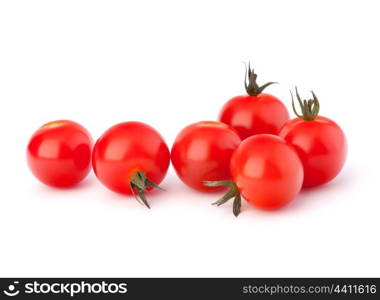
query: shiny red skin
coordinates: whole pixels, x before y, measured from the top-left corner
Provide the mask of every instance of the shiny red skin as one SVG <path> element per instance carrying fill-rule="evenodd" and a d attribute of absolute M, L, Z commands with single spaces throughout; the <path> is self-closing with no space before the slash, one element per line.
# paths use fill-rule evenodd
<path fill-rule="evenodd" d="M 322 116 L 317 116 L 315 120 L 311 121 L 306 121 L 300 118 L 293 119 L 286 123 L 279 134 L 282 137 L 289 143 L 293 145 L 302 161 L 304 168 L 304 187 L 314 187 L 326 183 L 336 177 L 343 167 L 347 154 L 347 145 L 346 138 L 343 131 L 334 121 Z"/>
<path fill-rule="evenodd" d="M 94 171 L 97 177 L 106 187 L 115 192 L 129 195 L 133 195 L 130 185 L 131 178 L 137 171 L 144 172 L 149 179 L 156 184 L 160 184 L 166 175 L 170 161 L 170 155 L 169 150 L 165 142 L 159 133 L 152 127 L 146 124 L 139 122 L 125 122 L 116 125 L 107 130 L 97 141 L 94 147 L 92 163 Z"/>
<path fill-rule="evenodd" d="M 289 114 L 287 109 L 281 101 L 272 95 L 263 93 L 256 96 L 251 96 L 247 95 L 234 97 L 225 104 L 222 109 L 219 116 L 219 121 L 227 124 L 232 127 L 238 132 L 239 136 L 243 139 L 256 134 L 262 134 L 264 133 L 277 135 L 284 123 L 289 120 Z"/>
<path fill-rule="evenodd" d="M 233 179 L 243 197 L 251 204 L 259 208 L 269 210 L 279 208 L 287 204 L 294 199 L 301 189 L 303 181 L 303 169 L 301 161 L 293 147 L 287 144 L 285 140 L 277 136 L 266 134 L 261 134 L 250 137 L 244 140 L 236 150 L 232 156 L 230 166 Z"/>
<path fill-rule="evenodd" d="M 68 120 L 58 120 L 46 124 L 41 127 L 34 133 L 29 142 L 27 148 L 27 161 L 30 169 L 35 176 L 42 182 L 53 187 L 70 187 L 80 182 L 87 176 L 91 169 L 91 159 L 92 139 L 88 131 L 79 124 Z"/>
<path fill-rule="evenodd" d="M 235 131 L 225 124 L 219 122 L 209 121 L 205 121 L 192 124 L 186 127 L 180 132 L 176 138 L 171 151 L 171 156 L 172 162 L 177 174 L 181 180 L 191 188 L 201 191 L 209 191 L 220 190 L 220 187 L 208 187 L 203 184 L 204 181 L 215 181 L 229 179 L 231 178 L 229 167 L 229 163 L 233 152 L 240 143 L 241 140 Z"/>

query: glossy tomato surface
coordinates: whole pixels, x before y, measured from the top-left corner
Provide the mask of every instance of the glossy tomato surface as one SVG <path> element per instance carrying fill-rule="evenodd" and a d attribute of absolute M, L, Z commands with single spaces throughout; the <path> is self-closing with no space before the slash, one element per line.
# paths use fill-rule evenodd
<path fill-rule="evenodd" d="M 27 152 L 27 158 L 28 164 L 33 174 L 42 182 L 50 186 L 57 187 L 67 187 L 75 185 L 85 178 L 91 169 L 91 160 L 92 138 L 86 129 L 77 123 L 67 120 L 59 120 L 45 124 L 35 132 L 28 143 Z"/>
<path fill-rule="evenodd" d="M 107 187 L 111 190 L 120 193 L 132 195 L 132 191 L 130 183 L 132 178 L 136 172 L 144 172 L 147 178 L 158 185 L 164 178 L 167 172 L 170 161 L 170 155 L 168 147 L 159 133 L 152 127 L 146 124 L 139 122 L 125 122 L 116 125 L 107 130 L 97 141 L 94 147 L 92 160 L 94 172 L 99 180 Z"/>
<path fill-rule="evenodd" d="M 322 116 L 317 116 L 313 121 L 306 121 L 300 118 L 293 119 L 286 123 L 280 132 L 280 136 L 284 138 L 289 143 L 293 145 L 302 161 L 304 168 L 304 187 L 311 187 L 323 184 L 335 178 L 341 170 L 346 159 L 347 151 L 347 144 L 345 136 L 342 130 L 334 121 Z"/>
<path fill-rule="evenodd" d="M 241 140 L 235 131 L 225 124 L 219 122 L 209 121 L 203 121 L 188 126 L 181 131 L 176 138 L 171 151 L 171 157 L 173 165 L 180 179 L 186 184 L 192 188 L 202 191 L 211 191 L 221 189 L 217 187 L 208 187 L 203 184 L 204 181 L 212 181 L 223 180 L 231 178 L 229 167 L 230 158 L 233 152 L 240 143 Z"/>
<path fill-rule="evenodd" d="M 220 113 L 219 118 L 220 121 L 229 125 L 234 128 L 242 139 L 244 139 L 252 135 L 265 133 L 270 134 L 277 134 L 285 122 L 289 120 L 289 114 L 287 109 L 281 101 L 272 95 L 263 93 L 256 96 L 251 96 L 247 95 L 234 97 L 225 104 Z"/>
<path fill-rule="evenodd" d="M 275 209 L 284 206 L 294 199 L 301 189 L 303 180 L 303 169 L 302 164 L 296 152 L 293 147 L 287 144 L 285 140 L 277 136 L 265 134 L 253 136 L 244 140 L 236 150 L 232 156 L 230 166 L 233 179 L 243 197 L 250 203 L 257 207 L 264 209 Z"/>

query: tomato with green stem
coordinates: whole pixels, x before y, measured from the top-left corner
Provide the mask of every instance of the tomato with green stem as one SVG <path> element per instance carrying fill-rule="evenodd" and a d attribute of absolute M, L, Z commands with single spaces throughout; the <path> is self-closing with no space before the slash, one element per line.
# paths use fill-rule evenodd
<path fill-rule="evenodd" d="M 284 125 L 279 134 L 282 137 L 289 143 L 293 145 L 302 161 L 304 168 L 304 187 L 314 187 L 328 182 L 337 176 L 343 167 L 347 156 L 347 144 L 345 135 L 342 129 L 335 122 L 328 118 L 319 115 L 320 105 L 319 101 L 314 92 L 311 91 L 313 98 L 309 100 L 302 100 L 296 87 L 295 91 L 297 100 L 301 109 L 301 114 L 296 111 L 292 92 L 291 94 L 292 100 L 292 106 L 297 118 L 290 120 Z"/>
<path fill-rule="evenodd" d="M 94 171 L 97 177 L 106 187 L 115 192 L 132 195 L 141 203 L 150 209 L 145 193 L 154 188 L 162 189 L 159 186 L 166 174 L 170 163 L 170 155 L 168 147 L 161 136 L 155 129 L 148 125 L 140 122 L 125 122 L 116 125 L 107 130 L 97 141 L 94 147 L 92 163 Z"/>
<path fill-rule="evenodd" d="M 33 135 L 30 140 L 27 147 L 27 159 L 29 167 L 35 177 L 45 184 L 54 187 L 70 187 L 79 183 L 88 175 L 91 169 L 91 153 L 93 141 L 89 133 L 84 127 L 77 123 L 69 120 L 56 120 L 48 123 L 39 128 Z"/>
<path fill-rule="evenodd" d="M 223 197 L 213 204 L 219 206 L 234 198 L 233 212 L 236 217 L 240 213 L 242 197 L 251 204 L 259 208 L 267 210 L 277 209 L 291 202 L 299 192 L 302 186 L 303 178 L 303 169 L 301 161 L 293 147 L 280 137 L 268 134 L 260 134 L 248 138 L 243 141 L 235 151 L 231 158 L 230 167 L 232 176 L 232 180 L 213 181 L 207 181 L 203 183 L 207 186 L 226 186 L 230 189 Z"/>
<path fill-rule="evenodd" d="M 213 121 L 204 121 L 192 124 L 186 127 L 180 132 L 176 138 L 171 151 L 171 159 L 176 172 L 180 179 L 191 188 L 202 191 L 213 191 L 221 188 L 203 186 L 203 181 L 210 180 L 216 180 L 229 179 L 231 176 L 229 168 L 229 162 L 233 152 L 240 143 L 241 140 L 236 132 L 226 124 Z"/>
<path fill-rule="evenodd" d="M 287 109 L 281 101 L 275 97 L 269 94 L 263 93 L 265 88 L 275 83 L 276 82 L 269 82 L 261 86 L 257 85 L 257 75 L 249 64 L 246 68 L 245 85 L 247 95 L 238 96 L 231 99 L 224 105 L 219 115 L 219 121 L 225 123 L 234 128 L 242 139 L 244 139 L 252 135 L 265 133 L 272 134 L 277 134 L 285 122 L 289 120 L 289 114 Z"/>

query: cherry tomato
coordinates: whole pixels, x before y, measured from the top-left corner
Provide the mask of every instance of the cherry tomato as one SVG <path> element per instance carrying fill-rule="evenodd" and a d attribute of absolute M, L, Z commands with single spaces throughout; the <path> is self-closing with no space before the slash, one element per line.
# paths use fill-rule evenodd
<path fill-rule="evenodd" d="M 115 192 L 124 194 L 135 195 L 138 200 L 149 208 L 149 205 L 146 199 L 145 192 L 154 188 L 159 188 L 158 184 L 162 182 L 167 172 L 170 161 L 170 155 L 168 147 L 161 136 L 155 129 L 148 125 L 140 122 L 125 122 L 116 125 L 107 130 L 97 141 L 94 147 L 93 154 L 93 168 L 97 177 L 106 187 Z"/>
<path fill-rule="evenodd" d="M 229 162 L 232 154 L 241 141 L 236 132 L 231 128 L 225 124 L 219 122 L 209 121 L 203 121 L 188 126 L 181 131 L 176 138 L 171 151 L 171 157 L 173 165 L 180 179 L 190 187 L 202 191 L 209 191 L 221 188 L 203 186 L 203 182 L 209 180 L 217 180 L 228 179 L 231 177 L 229 167 Z"/>
<path fill-rule="evenodd" d="M 287 122 L 283 127 L 279 134 L 289 143 L 293 145 L 301 158 L 304 168 L 304 187 L 314 187 L 325 183 L 336 177 L 341 170 L 345 162 L 347 153 L 347 144 L 345 136 L 342 130 L 334 121 L 322 116 L 318 116 L 319 110 L 319 101 L 313 92 L 313 99 L 306 101 L 301 99 L 296 88 L 297 98 L 302 109 L 302 114 L 299 114 L 295 111 L 298 117 Z"/>
<path fill-rule="evenodd" d="M 277 136 L 266 134 L 259 134 L 246 139 L 241 143 L 232 156 L 230 166 L 232 177 L 232 181 L 220 181 L 204 182 L 209 186 L 227 186 L 231 188 L 226 195 L 218 201 L 213 204 L 220 206 L 234 197 L 233 211 L 236 217 L 240 213 L 241 203 L 241 196 L 251 204 L 259 208 L 269 210 L 280 208 L 292 201 L 299 192 L 302 186 L 303 178 L 303 169 L 301 161 L 293 147 L 285 142 L 285 140 Z"/>
<path fill-rule="evenodd" d="M 285 106 L 280 100 L 273 96 L 261 92 L 267 87 L 275 82 L 269 82 L 260 87 L 256 84 L 257 73 L 256 75 L 249 65 L 246 74 L 246 80 L 245 84 L 248 95 L 237 96 L 228 101 L 223 107 L 219 116 L 219 121 L 227 124 L 234 128 L 242 139 L 257 134 L 265 133 L 277 135 L 280 129 L 289 118 L 289 114 Z"/>
<path fill-rule="evenodd" d="M 91 169 L 91 158 L 92 138 L 86 129 L 77 123 L 66 120 L 59 120 L 45 124 L 35 132 L 28 143 L 27 152 L 27 158 L 28 164 L 33 174 L 42 182 L 50 186 L 57 187 L 67 187 L 75 185 L 84 179 L 88 174 Z"/>

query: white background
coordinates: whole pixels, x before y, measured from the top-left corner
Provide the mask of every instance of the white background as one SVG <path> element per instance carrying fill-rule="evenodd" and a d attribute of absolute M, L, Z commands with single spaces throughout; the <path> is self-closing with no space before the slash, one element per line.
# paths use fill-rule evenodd
<path fill-rule="evenodd" d="M 379 170 L 380 59 L 378 1 L 92 1 L 0 1 L 0 185 L 0 276 L 380 276 L 379 227 L 380 223 Z M 290 109 L 289 89 L 297 85 L 304 96 L 313 88 L 321 102 L 321 113 L 339 123 L 348 136 L 349 154 L 345 168 L 336 180 L 324 186 L 302 192 L 291 205 L 277 212 L 263 212 L 247 204 L 237 219 L 232 214 L 230 205 L 218 208 L 209 205 L 220 195 L 202 194 L 191 190 L 182 184 L 171 169 L 163 184 L 167 191 L 154 193 L 150 198 L 152 209 L 148 211 L 131 198 L 115 194 L 105 189 L 92 174 L 82 184 L 70 190 L 57 190 L 41 185 L 29 172 L 25 159 L 26 144 L 32 133 L 45 122 L 60 119 L 73 119 L 88 128 L 95 139 L 107 128 L 121 121 L 138 120 L 151 124 L 161 132 L 170 146 L 176 134 L 185 126 L 196 121 L 215 119 L 221 106 L 231 97 L 244 93 L 243 82 L 244 69 L 242 61 L 251 60 L 259 75 L 259 82 L 280 81 L 280 85 L 268 88 L 268 92 L 280 97 Z"/>

